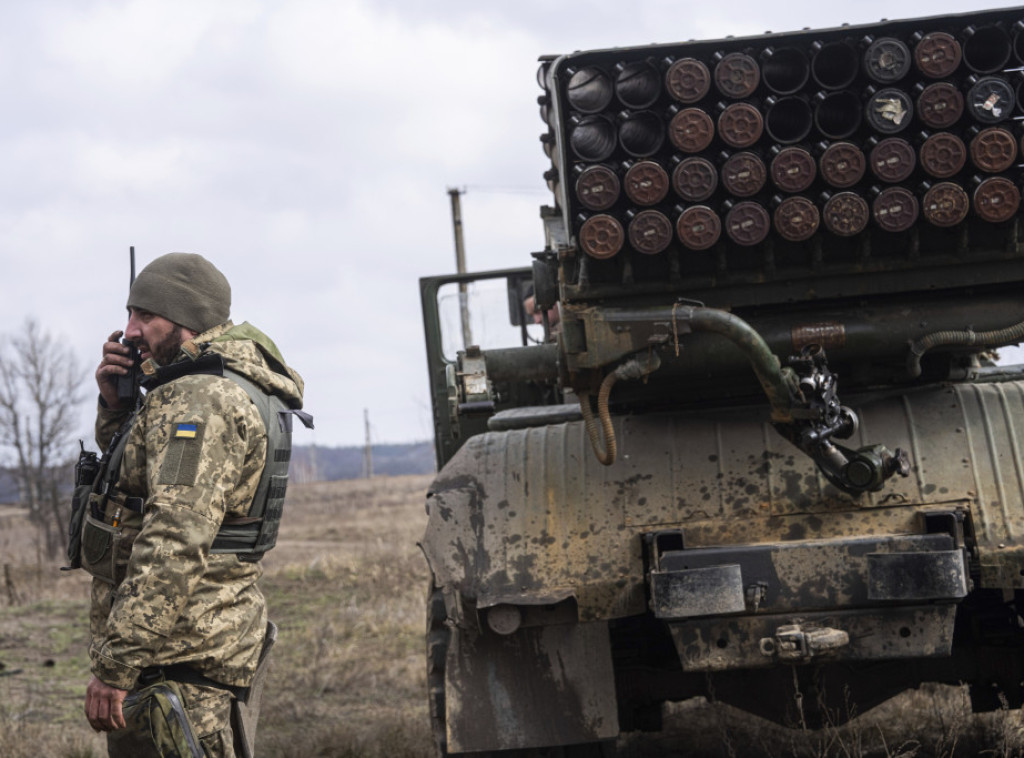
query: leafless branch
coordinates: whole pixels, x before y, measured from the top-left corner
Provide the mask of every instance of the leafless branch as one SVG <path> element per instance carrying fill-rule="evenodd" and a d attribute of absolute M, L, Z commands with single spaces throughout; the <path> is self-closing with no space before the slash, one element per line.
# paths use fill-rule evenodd
<path fill-rule="evenodd" d="M 29 510 L 31 519 L 43 530 L 48 551 L 53 555 L 66 537 L 61 522 L 63 490 L 61 481 L 73 456 L 73 440 L 76 410 L 82 401 L 83 372 L 71 348 L 43 330 L 31 316 L 17 335 L 0 335 L 0 448 L 17 482 L 21 501 Z"/>

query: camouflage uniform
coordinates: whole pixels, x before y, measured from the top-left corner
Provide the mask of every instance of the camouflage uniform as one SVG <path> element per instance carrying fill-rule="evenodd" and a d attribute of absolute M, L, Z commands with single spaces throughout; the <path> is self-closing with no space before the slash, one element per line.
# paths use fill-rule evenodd
<path fill-rule="evenodd" d="M 262 571 L 259 563 L 241 561 L 235 554 L 210 554 L 210 547 L 224 519 L 246 517 L 265 462 L 267 441 L 262 418 L 244 390 L 228 378 L 207 374 L 187 374 L 161 384 L 159 373 L 146 381 L 150 389 L 129 433 L 117 487 L 122 496 L 144 499 L 144 516 L 119 508 L 119 497 L 107 503 L 104 522 L 111 525 L 117 518 L 129 539 L 113 552 L 120 552 L 112 584 L 94 577 L 90 619 L 92 672 L 106 684 L 128 691 L 136 687 L 142 668 L 183 664 L 219 683 L 245 688 L 252 680 L 266 627 L 265 601 L 256 583 Z M 286 367 L 272 341 L 252 326 L 225 323 L 186 341 L 179 359 L 168 369 L 212 351 L 223 357 L 225 367 L 245 377 L 268 393 L 281 396 L 291 408 L 301 407 L 303 382 L 297 373 Z M 233 755 L 228 716 L 231 696 L 227 690 L 184 684 L 185 706 L 209 755 Z M 128 414 L 100 406 L 96 426 L 97 442 L 104 450 Z M 134 744 L 130 728 L 109 734 L 110 755 L 141 755 Z"/>

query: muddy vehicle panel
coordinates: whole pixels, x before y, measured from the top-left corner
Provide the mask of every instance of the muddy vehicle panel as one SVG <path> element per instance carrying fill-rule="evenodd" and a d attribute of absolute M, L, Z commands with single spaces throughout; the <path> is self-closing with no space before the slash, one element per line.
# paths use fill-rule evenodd
<path fill-rule="evenodd" d="M 542 208 L 546 245 L 528 268 L 421 280 L 439 471 L 428 497 L 428 526 L 422 545 L 432 573 L 427 635 L 431 712 L 440 753 L 605 755 L 622 731 L 659 729 L 663 702 L 708 695 L 784 724 L 833 722 L 927 681 L 969 683 L 976 710 L 1021 706 L 1024 580 L 1024 369 L 997 365 L 997 349 L 1024 339 L 1024 233 L 1020 221 L 1020 139 L 1015 70 L 1024 64 L 1023 8 L 757 37 L 585 52 L 542 60 L 540 105 L 554 206 Z M 452 302 L 488 293 L 496 304 L 470 328 L 451 324 Z"/>

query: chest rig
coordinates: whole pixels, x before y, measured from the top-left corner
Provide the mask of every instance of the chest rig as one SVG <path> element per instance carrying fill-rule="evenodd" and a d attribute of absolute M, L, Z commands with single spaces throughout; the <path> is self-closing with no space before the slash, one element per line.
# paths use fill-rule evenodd
<path fill-rule="evenodd" d="M 291 448 L 292 417 L 296 416 L 309 428 L 313 417 L 302 411 L 289 408 L 279 397 L 266 394 L 250 380 L 226 368 L 221 355 L 207 352 L 194 360 L 181 361 L 161 368 L 144 382 L 150 389 L 186 375 L 201 374 L 220 376 L 233 382 L 244 390 L 260 414 L 268 438 L 265 464 L 246 517 L 226 517 L 212 544 L 210 553 L 235 554 L 243 561 L 257 561 L 276 544 L 286 494 Z M 92 481 L 76 481 L 69 535 L 69 568 L 83 568 L 95 577 L 115 585 L 122 580 L 132 545 L 142 525 L 145 499 L 126 495 L 117 486 L 126 446 L 137 417 L 134 412 L 117 431 L 99 465 L 84 467 Z"/>

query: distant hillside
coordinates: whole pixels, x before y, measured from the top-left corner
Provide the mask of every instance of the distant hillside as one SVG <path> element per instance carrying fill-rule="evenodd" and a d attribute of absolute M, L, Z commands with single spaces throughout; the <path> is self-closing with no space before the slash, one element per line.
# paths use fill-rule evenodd
<path fill-rule="evenodd" d="M 294 482 L 330 481 L 362 478 L 364 474 L 364 447 L 353 447 L 293 446 L 289 477 Z M 385 444 L 372 446 L 373 474 L 377 476 L 388 476 L 430 474 L 435 472 L 434 449 L 432 441 L 402 444 Z M 19 495 L 16 483 L 9 469 L 0 467 L 0 503 L 16 503 Z M 73 483 L 72 474 L 69 469 L 66 483 L 69 493 Z"/>
<path fill-rule="evenodd" d="M 0 503 L 13 503 L 17 502 L 19 496 L 17 484 L 9 469 L 4 468 L 0 468 Z"/>
<path fill-rule="evenodd" d="M 303 446 L 293 446 L 290 473 L 290 477 L 294 482 L 327 481 L 360 478 L 364 476 L 364 447 Z M 373 445 L 372 450 L 372 466 L 374 476 L 391 476 L 413 474 L 429 474 L 435 471 L 434 447 L 431 442 Z"/>

